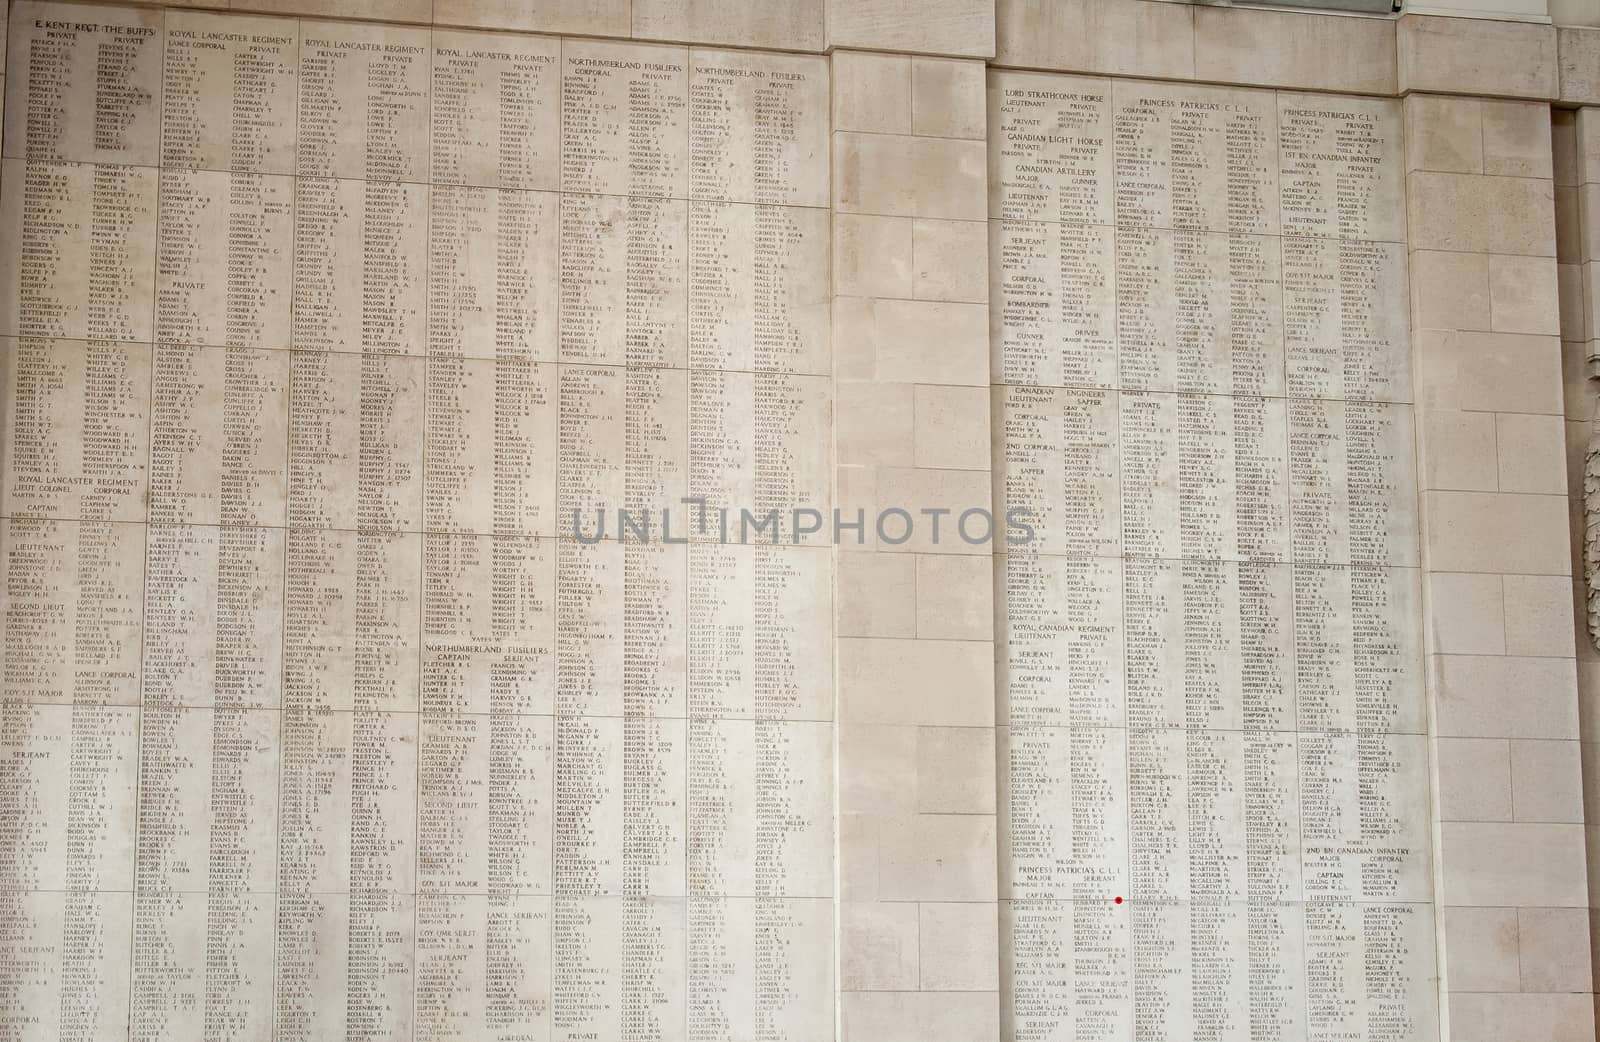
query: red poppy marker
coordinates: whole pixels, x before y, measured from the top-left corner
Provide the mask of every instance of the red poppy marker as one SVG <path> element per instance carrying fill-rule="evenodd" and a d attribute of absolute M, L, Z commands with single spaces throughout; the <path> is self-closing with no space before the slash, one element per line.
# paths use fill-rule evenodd
<path fill-rule="evenodd" d="M 1119 896 L 1114 896 L 1114 904 L 1119 905 L 1123 904 L 1123 897 Z"/>

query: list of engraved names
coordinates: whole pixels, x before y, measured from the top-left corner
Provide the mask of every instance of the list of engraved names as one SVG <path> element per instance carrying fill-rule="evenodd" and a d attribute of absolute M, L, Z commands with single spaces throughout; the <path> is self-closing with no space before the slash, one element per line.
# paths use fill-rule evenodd
<path fill-rule="evenodd" d="M 816 57 L 129 8 L 17 3 L 11 15 L 0 229 L 0 340 L 4 363 L 4 655 L 0 788 L 8 834 L 0 852 L 0 1039 L 826 1040 L 833 1037 L 832 563 L 828 546 L 573 539 L 572 512 L 677 507 L 687 496 L 736 507 L 798 502 L 829 509 L 828 68 Z"/>

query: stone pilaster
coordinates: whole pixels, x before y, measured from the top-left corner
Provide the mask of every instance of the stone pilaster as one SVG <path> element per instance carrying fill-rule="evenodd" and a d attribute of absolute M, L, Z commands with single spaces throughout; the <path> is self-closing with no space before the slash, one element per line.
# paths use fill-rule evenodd
<path fill-rule="evenodd" d="M 963 512 L 990 507 L 985 108 L 985 76 L 982 62 L 839 51 L 833 57 L 834 342 L 836 391 L 836 501 L 846 522 L 861 516 L 867 528 L 859 542 L 845 530 L 837 554 L 840 1038 L 846 1042 L 972 1042 L 998 1036 L 993 618 L 989 543 L 968 544 L 957 530 Z M 901 542 L 908 520 L 916 532 Z"/>
<path fill-rule="evenodd" d="M 1585 545 L 1588 525 L 1585 482 L 1590 453 L 1598 446 L 1595 425 L 1600 331 L 1593 316 L 1600 275 L 1600 108 L 1555 112 L 1553 126 L 1556 230 L 1566 422 L 1577 680 L 1584 783 L 1586 847 L 1590 865 L 1600 864 L 1600 789 L 1593 784 L 1600 771 L 1600 652 L 1590 631 Z M 1589 882 L 1591 937 L 1600 929 L 1600 874 L 1591 870 Z"/>
<path fill-rule="evenodd" d="M 1586 873 L 1562 419 L 1562 392 L 1549 109 L 1545 104 L 1412 93 L 1405 101 L 1412 313 L 1431 723 L 1435 760 L 1435 876 L 1441 938 L 1441 986 L 1447 1038 L 1460 1042 L 1512 1038 L 1591 1040 Z"/>

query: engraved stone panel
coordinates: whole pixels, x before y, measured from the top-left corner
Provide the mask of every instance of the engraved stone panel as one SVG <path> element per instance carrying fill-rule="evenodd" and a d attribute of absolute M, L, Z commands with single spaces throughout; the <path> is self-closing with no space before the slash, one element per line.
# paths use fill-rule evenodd
<path fill-rule="evenodd" d="M 1418 1039 L 1437 1036 L 1420 586 L 1397 103 L 1007 72 L 990 73 L 993 440 L 997 510 L 1024 509 L 1038 538 L 998 557 L 1002 1031 L 1006 1039 Z"/>
<path fill-rule="evenodd" d="M 0 475 L 0 775 L 13 838 L 0 852 L 0 947 L 9 1038 L 761 1039 L 824 1042 L 834 1035 L 833 551 L 811 531 L 798 541 L 790 507 L 832 510 L 828 69 L 826 58 L 241 15 L 23 2 L 13 11 L 0 208 Z M 785 519 L 743 540 L 737 521 L 777 510 Z"/>

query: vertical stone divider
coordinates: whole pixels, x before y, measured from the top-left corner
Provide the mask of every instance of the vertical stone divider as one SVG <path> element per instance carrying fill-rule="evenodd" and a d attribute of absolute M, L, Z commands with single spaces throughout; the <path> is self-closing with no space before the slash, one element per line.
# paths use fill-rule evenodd
<path fill-rule="evenodd" d="M 1590 449 L 1600 444 L 1594 435 L 1600 372 L 1600 330 L 1594 318 L 1600 298 L 1600 108 L 1589 107 L 1552 113 L 1557 262 L 1564 385 L 1574 612 L 1587 863 L 1600 866 L 1600 790 L 1594 782 L 1600 773 L 1600 654 L 1590 630 L 1585 546 L 1588 526 L 1585 480 Z M 1589 928 L 1591 953 L 1600 934 L 1600 873 L 1591 869 L 1589 876 Z M 1593 970 L 1592 958 L 1581 965 Z M 1590 989 L 1597 983 L 1591 971 Z"/>
<path fill-rule="evenodd" d="M 1550 109 L 1544 104 L 1410 93 L 1405 99 L 1408 228 L 1430 723 L 1434 757 L 1435 872 L 1444 1038 L 1461 1040 L 1521 1037 L 1557 1040 L 1593 1039 L 1578 705 L 1568 533 Z"/>
<path fill-rule="evenodd" d="M 841 1042 L 970 1042 L 998 1037 L 998 954 L 996 912 L 995 723 L 991 535 L 1004 538 L 1003 522 L 989 526 L 990 472 L 985 63 L 837 50 L 833 54 L 833 331 L 836 398 L 837 609 L 838 1001 Z"/>
<path fill-rule="evenodd" d="M 6 68 L 8 64 L 7 47 L 9 3 L 0 4 L 0 113 L 4 112 Z M 0 146 L 3 146 L 3 118 L 0 118 Z"/>

